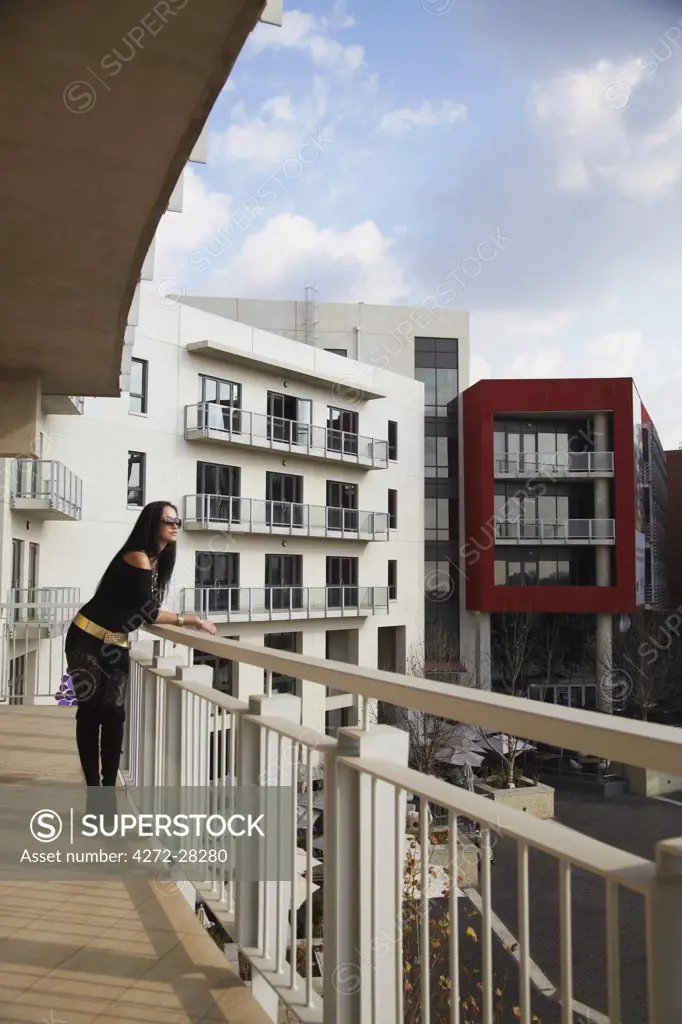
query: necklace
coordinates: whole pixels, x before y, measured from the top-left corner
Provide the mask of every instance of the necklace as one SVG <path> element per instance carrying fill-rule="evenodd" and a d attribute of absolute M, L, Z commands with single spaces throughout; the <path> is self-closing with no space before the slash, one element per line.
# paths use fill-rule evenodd
<path fill-rule="evenodd" d="M 155 558 L 152 564 L 152 574 L 151 583 L 152 593 L 155 599 L 158 599 L 158 564 Z"/>

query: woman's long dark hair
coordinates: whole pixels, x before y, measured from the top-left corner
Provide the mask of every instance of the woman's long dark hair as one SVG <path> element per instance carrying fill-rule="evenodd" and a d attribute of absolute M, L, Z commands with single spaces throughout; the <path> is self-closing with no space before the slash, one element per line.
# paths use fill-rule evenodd
<path fill-rule="evenodd" d="M 177 507 L 170 501 L 156 501 L 146 505 L 140 514 L 128 538 L 115 557 L 115 559 L 131 551 L 144 551 L 150 559 L 157 556 L 158 582 L 158 599 L 162 602 L 168 590 L 176 559 L 176 542 L 168 542 L 160 552 L 160 538 L 161 518 L 164 507 L 172 508 L 177 516 Z"/>

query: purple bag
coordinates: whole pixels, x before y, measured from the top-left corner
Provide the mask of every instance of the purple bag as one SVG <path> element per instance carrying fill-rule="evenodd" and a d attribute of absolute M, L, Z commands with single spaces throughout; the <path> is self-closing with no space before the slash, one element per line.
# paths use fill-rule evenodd
<path fill-rule="evenodd" d="M 78 705 L 71 678 L 68 673 L 65 673 L 58 689 L 54 696 L 58 705 L 63 706 L 73 706 Z"/>

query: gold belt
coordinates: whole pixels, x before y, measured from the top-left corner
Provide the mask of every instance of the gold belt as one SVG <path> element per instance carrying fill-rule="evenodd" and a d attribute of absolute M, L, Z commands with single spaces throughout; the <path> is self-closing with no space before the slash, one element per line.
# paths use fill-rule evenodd
<path fill-rule="evenodd" d="M 85 632 L 96 637 L 105 643 L 127 648 L 129 644 L 127 633 L 112 632 L 100 626 L 78 613 L 75 617 L 73 621 L 76 626 Z"/>

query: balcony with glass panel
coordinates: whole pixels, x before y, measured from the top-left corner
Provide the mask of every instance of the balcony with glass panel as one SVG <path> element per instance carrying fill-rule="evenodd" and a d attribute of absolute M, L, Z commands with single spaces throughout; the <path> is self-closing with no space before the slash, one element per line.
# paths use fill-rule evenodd
<path fill-rule="evenodd" d="M 615 541 L 615 519 L 574 519 L 552 520 L 528 519 L 496 519 L 494 523 L 496 544 L 565 543 L 588 545 L 597 544 L 613 545 Z"/>
<path fill-rule="evenodd" d="M 514 478 L 518 479 L 534 477 L 573 477 L 577 478 L 614 477 L 614 452 L 589 452 L 553 452 L 549 453 L 523 452 L 512 452 L 494 453 L 494 473 L 496 479 Z"/>
<path fill-rule="evenodd" d="M 251 449 L 267 449 L 310 458 L 327 460 L 365 468 L 388 468 L 388 441 L 357 434 L 276 416 L 244 411 L 234 406 L 208 402 L 185 406 L 185 440 L 229 444 Z"/>
<path fill-rule="evenodd" d="M 254 587 L 250 588 L 223 586 L 211 586 L 184 588 L 182 592 L 182 612 L 189 614 L 198 614 L 217 623 L 226 622 L 273 621 L 302 620 L 318 618 L 360 617 L 389 612 L 389 596 L 388 587 L 345 586 L 339 585 L 322 587 L 284 586 Z"/>
<path fill-rule="evenodd" d="M 51 460 L 15 459 L 12 466 L 11 503 L 12 510 L 24 512 L 45 520 L 80 520 L 82 513 L 82 480 L 61 463 Z"/>
<path fill-rule="evenodd" d="M 183 520 L 185 529 L 192 530 L 273 535 L 319 537 L 342 540 L 371 541 L 387 541 L 389 533 L 388 514 L 378 512 L 211 494 L 185 495 Z"/>

